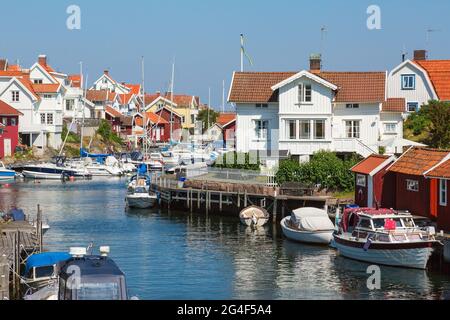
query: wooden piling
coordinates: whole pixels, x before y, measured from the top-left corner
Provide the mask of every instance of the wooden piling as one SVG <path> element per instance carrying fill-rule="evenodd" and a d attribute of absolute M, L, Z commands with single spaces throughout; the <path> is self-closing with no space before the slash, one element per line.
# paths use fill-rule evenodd
<path fill-rule="evenodd" d="M 273 210 L 273 224 L 276 224 L 277 220 L 277 199 L 274 199 Z"/>
<path fill-rule="evenodd" d="M 221 191 L 219 194 L 219 204 L 220 212 L 222 212 L 223 206 L 222 202 L 223 198 L 222 199 L 223 195 Z"/>
<path fill-rule="evenodd" d="M 248 199 L 247 196 L 247 192 L 245 189 L 244 196 L 244 208 L 247 208 L 247 203 Z"/>

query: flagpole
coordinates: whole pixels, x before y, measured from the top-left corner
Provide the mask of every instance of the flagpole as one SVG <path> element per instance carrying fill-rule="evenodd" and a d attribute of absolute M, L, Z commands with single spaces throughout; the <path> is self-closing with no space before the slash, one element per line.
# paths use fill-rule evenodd
<path fill-rule="evenodd" d="M 222 100 L 222 111 L 224 114 L 225 110 L 225 80 L 223 80 L 223 85 Z"/>
<path fill-rule="evenodd" d="M 173 62 L 172 66 L 172 70 L 171 87 L 171 106 L 170 127 L 170 139 L 172 142 L 173 128 L 173 112 L 174 104 L 173 100 L 174 96 L 174 80 L 175 66 L 175 62 Z"/>
<path fill-rule="evenodd" d="M 244 35 L 242 34 L 240 35 L 241 39 L 241 72 L 244 72 Z"/>

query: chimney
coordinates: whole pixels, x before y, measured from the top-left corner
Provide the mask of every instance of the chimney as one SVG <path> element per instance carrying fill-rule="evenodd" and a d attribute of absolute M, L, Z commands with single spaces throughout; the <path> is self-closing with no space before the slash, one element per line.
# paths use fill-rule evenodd
<path fill-rule="evenodd" d="M 419 61 L 427 60 L 428 56 L 427 58 L 428 55 L 426 50 L 415 50 L 414 53 L 414 60 Z"/>
<path fill-rule="evenodd" d="M 38 63 L 43 66 L 47 66 L 47 56 L 45 55 L 39 55 L 38 58 Z"/>
<path fill-rule="evenodd" d="M 104 70 L 104 74 L 109 76 L 109 70 Z"/>
<path fill-rule="evenodd" d="M 320 73 L 321 70 L 322 62 L 321 54 L 312 54 L 310 57 L 310 71 L 313 73 Z"/>

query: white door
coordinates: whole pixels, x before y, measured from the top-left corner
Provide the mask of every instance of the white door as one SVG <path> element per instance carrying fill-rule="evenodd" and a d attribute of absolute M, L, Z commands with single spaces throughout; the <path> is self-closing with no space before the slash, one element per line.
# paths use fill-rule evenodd
<path fill-rule="evenodd" d="M 12 155 L 11 144 L 11 139 L 5 139 L 4 142 L 4 156 L 6 157 L 10 157 Z"/>
<path fill-rule="evenodd" d="M 156 130 L 156 141 L 160 141 L 161 139 L 161 128 L 158 127 Z"/>

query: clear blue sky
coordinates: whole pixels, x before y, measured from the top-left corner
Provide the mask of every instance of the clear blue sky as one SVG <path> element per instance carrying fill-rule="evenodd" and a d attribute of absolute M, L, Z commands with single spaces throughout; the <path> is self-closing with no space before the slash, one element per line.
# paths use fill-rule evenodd
<path fill-rule="evenodd" d="M 146 62 L 147 91 L 166 90 L 169 83 L 173 56 L 176 60 L 175 92 L 200 95 L 203 102 L 208 102 L 208 87 L 211 87 L 213 105 L 220 106 L 222 97 L 222 80 L 226 80 L 227 92 L 233 70 L 239 70 L 239 33 L 246 34 L 246 48 L 254 61 L 254 66 L 246 69 L 254 71 L 293 71 L 307 68 L 309 54 L 320 50 L 321 26 L 327 26 L 324 44 L 324 67 L 328 70 L 388 70 L 400 62 L 403 47 L 411 54 L 414 49 L 426 48 L 426 30 L 430 28 L 440 30 L 431 34 L 428 48 L 430 59 L 450 58 L 450 0 L 397 0 L 393 1 L 375 0 L 344 0 L 340 1 L 310 0 L 279 0 L 275 1 L 257 0 L 146 0 L 109 1 L 101 0 L 46 0 L 34 1 L 16 0 L 1 3 L 2 17 L 0 21 L 0 57 L 8 58 L 12 62 L 19 58 L 21 65 L 30 66 L 41 52 L 47 54 L 53 67 L 66 73 L 76 73 L 79 69 L 79 61 L 83 61 L 90 81 L 97 79 L 105 68 L 110 69 L 112 75 L 117 81 L 140 82 L 140 57 L 144 54 Z M 366 27 L 366 9 L 371 3 L 381 6 L 382 30 L 369 31 Z M 66 8 L 73 3 L 81 7 L 81 30 L 70 31 L 66 27 Z"/>

